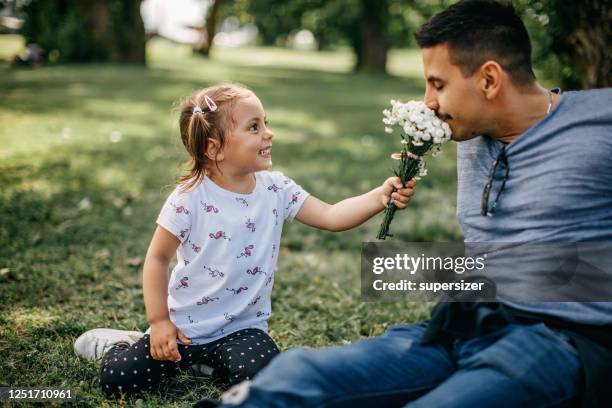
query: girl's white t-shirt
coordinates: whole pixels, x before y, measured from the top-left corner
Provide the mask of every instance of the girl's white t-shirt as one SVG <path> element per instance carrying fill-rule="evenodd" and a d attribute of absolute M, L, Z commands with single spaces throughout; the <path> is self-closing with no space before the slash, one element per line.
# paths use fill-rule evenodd
<path fill-rule="evenodd" d="M 178 185 L 167 199 L 158 216 L 157 224 L 176 236 L 182 242 L 177 249 L 177 263 L 172 272 L 168 288 L 168 307 L 171 321 L 192 340 L 193 344 L 205 344 L 246 328 L 257 328 L 267 331 L 267 320 L 271 313 L 271 294 L 279 250 L 283 221 L 293 219 L 309 194 L 293 181 L 279 172 L 262 171 L 256 173 L 256 186 L 250 194 L 239 194 L 223 189 L 206 177 L 193 189 L 186 191 Z"/>

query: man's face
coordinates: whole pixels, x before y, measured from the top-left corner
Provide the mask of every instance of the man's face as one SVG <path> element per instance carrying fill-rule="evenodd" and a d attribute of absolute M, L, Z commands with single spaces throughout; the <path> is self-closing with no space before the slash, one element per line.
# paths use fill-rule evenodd
<path fill-rule="evenodd" d="M 465 78 L 458 66 L 452 64 L 447 44 L 443 44 L 432 47 L 422 49 L 422 53 L 426 83 L 426 90 L 424 100 L 428 107 L 435 111 L 440 119 L 448 123 L 452 131 L 452 139 L 456 141 L 468 140 L 486 132 L 482 125 L 486 106 L 484 97 L 478 90 L 478 74 Z"/>

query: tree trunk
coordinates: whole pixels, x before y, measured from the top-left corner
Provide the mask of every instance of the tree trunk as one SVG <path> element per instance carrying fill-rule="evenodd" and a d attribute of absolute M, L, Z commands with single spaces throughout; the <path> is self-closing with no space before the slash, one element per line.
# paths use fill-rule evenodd
<path fill-rule="evenodd" d="M 100 51 L 104 50 L 104 60 L 114 62 L 145 63 L 146 59 L 145 49 L 146 41 L 144 26 L 140 13 L 140 0 L 126 0 L 112 4 L 114 8 L 106 1 L 86 1 L 78 3 L 86 18 L 94 43 L 91 47 L 99 47 Z"/>
<path fill-rule="evenodd" d="M 356 62 L 355 69 L 360 70 L 378 72 L 386 72 L 387 53 L 389 49 L 389 43 L 386 35 L 388 19 L 388 0 L 362 0 L 362 10 L 358 23 L 358 32 L 351 41 L 356 55 Z"/>
<path fill-rule="evenodd" d="M 124 2 L 124 6 L 121 13 L 121 17 L 118 22 L 122 27 L 118 29 L 116 21 L 115 26 L 115 32 L 120 31 L 121 35 L 116 40 L 115 54 L 114 58 L 119 61 L 137 63 L 146 63 L 146 35 L 144 25 L 140 11 L 141 0 L 130 0 Z"/>
<path fill-rule="evenodd" d="M 554 25 L 552 50 L 560 55 L 563 62 L 576 71 L 577 75 L 565 77 L 562 86 L 566 89 L 580 88 L 584 89 L 608 87 L 612 86 L 612 27 L 612 3 L 606 0 L 586 0 L 578 2 L 563 0 L 554 0 L 553 5 L 553 10 Z"/>
<path fill-rule="evenodd" d="M 201 55 L 205 57 L 209 57 L 213 44 L 213 40 L 216 33 L 217 20 L 219 8 L 222 0 L 212 0 L 212 4 L 210 5 L 208 10 L 204 28 L 203 37 L 199 44 L 194 47 L 194 52 Z"/>

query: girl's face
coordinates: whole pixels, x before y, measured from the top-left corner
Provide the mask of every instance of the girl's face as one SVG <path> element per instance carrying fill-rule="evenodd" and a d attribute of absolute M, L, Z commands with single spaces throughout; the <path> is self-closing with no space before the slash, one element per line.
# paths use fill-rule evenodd
<path fill-rule="evenodd" d="M 273 134 L 267 127 L 267 121 L 263 107 L 259 99 L 253 93 L 247 97 L 239 99 L 236 103 L 232 114 L 234 122 L 234 127 L 226 141 L 223 151 L 223 161 L 219 164 L 227 171 L 238 176 L 268 169 L 272 166 L 271 150 Z"/>

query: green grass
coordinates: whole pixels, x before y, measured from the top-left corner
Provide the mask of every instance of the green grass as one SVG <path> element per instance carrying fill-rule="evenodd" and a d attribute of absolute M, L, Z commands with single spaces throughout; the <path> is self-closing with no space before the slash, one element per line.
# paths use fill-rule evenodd
<path fill-rule="evenodd" d="M 149 45 L 149 68 L 114 65 L 72 65 L 16 70 L 0 67 L 0 306 L 0 384 L 18 386 L 62 386 L 76 390 L 80 406 L 115 405 L 105 400 L 97 385 L 98 365 L 77 360 L 72 351 L 72 343 L 80 333 L 95 326 L 145 330 L 146 324 L 138 266 L 130 266 L 129 259 L 144 256 L 159 208 L 179 175 L 186 157 L 179 142 L 175 105 L 180 98 L 201 87 L 221 81 L 239 81 L 251 87 L 261 98 L 275 133 L 274 165 L 319 198 L 332 202 L 374 188 L 390 175 L 395 165 L 387 156 L 399 147 L 398 140 L 382 132 L 381 113 L 391 98 L 407 100 L 421 97 L 423 84 L 418 51 L 393 51 L 390 62 L 392 77 L 351 73 L 352 56 L 344 50 L 324 54 L 260 48 L 216 50 L 212 61 L 191 56 L 188 49 L 156 40 Z M 359 294 L 360 242 L 374 239 L 382 216 L 378 216 L 357 229 L 339 234 L 318 231 L 293 222 L 286 226 L 273 299 L 271 334 L 283 350 L 294 347 L 339 344 L 382 333 L 390 324 L 424 319 L 429 306 L 422 304 L 398 303 L 362 303 Z M 392 228 L 397 240 L 451 240 L 462 238 L 455 217 L 456 178 L 454 145 L 448 145 L 441 156 L 429 161 L 429 176 L 422 180 L 408 210 L 397 215 Z M 182 376 L 162 390 L 143 399 L 144 406 L 187 406 L 203 396 L 217 397 L 218 390 L 197 379 Z M 7 59 L 8 49 L 18 49 L 19 37 L 0 37 L 0 58 Z M 120 142 L 110 142 L 111 132 L 120 132 Z"/>

